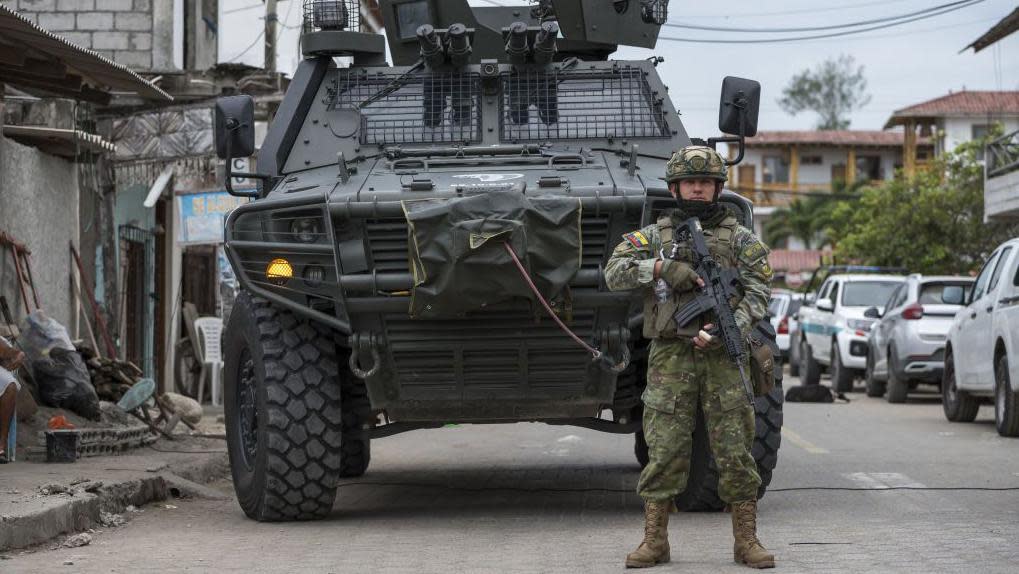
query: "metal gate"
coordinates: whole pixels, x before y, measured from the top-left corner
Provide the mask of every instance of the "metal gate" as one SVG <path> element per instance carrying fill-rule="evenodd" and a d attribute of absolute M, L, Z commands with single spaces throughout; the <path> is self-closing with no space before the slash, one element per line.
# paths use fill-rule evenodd
<path fill-rule="evenodd" d="M 155 377 L 155 283 L 155 241 L 153 232 L 130 225 L 121 225 L 119 229 L 121 285 L 120 309 L 122 346 L 124 358 L 136 364 L 144 373 L 145 377 Z"/>

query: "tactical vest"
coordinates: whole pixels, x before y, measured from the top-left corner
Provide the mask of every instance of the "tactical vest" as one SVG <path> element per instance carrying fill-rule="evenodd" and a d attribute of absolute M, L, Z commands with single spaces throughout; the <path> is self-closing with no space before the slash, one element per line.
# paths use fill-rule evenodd
<path fill-rule="evenodd" d="M 648 289 L 644 303 L 644 319 L 643 334 L 645 338 L 694 338 L 705 323 L 712 321 L 704 315 L 678 331 L 673 316 L 675 312 L 693 299 L 696 293 L 692 290 L 683 292 L 672 291 L 665 302 L 658 302 L 653 289 Z M 737 267 L 736 255 L 732 242 L 738 223 L 735 217 L 729 215 L 715 228 L 702 230 L 710 253 L 721 266 L 731 268 Z M 675 240 L 674 223 L 671 216 L 667 214 L 660 217 L 657 223 L 660 234 L 662 252 L 666 258 L 671 254 Z M 676 260 L 693 264 L 693 252 L 685 239 L 678 246 Z M 733 309 L 740 302 L 732 301 Z"/>

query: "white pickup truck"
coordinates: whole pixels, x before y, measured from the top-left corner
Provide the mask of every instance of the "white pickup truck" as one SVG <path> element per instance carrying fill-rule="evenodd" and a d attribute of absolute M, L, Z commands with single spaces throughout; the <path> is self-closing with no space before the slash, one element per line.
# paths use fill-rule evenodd
<path fill-rule="evenodd" d="M 866 309 L 872 306 L 883 308 L 893 290 L 904 281 L 905 277 L 893 275 L 845 273 L 828 276 L 817 291 L 812 303 L 803 305 L 799 310 L 798 355 L 800 363 L 799 374 L 804 385 L 819 384 L 822 369 L 827 369 L 831 376 L 833 389 L 840 392 L 851 391 L 855 379 L 861 376 L 866 366 L 869 331 L 874 320 L 863 316 Z"/>
<path fill-rule="evenodd" d="M 967 299 L 956 303 L 967 305 L 957 313 L 949 331 L 942 385 L 943 407 L 948 420 L 956 422 L 969 422 L 975 419 L 980 403 L 993 399 L 995 406 L 995 420 L 998 433 L 1003 436 L 1019 436 L 1019 237 L 1000 244 L 983 266 Z"/>

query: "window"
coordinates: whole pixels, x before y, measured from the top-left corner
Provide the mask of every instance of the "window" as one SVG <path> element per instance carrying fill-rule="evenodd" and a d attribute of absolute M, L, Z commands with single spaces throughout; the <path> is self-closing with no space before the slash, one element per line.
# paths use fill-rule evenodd
<path fill-rule="evenodd" d="M 831 300 L 833 307 L 837 303 L 840 283 L 836 282 L 833 282 L 830 294 L 827 298 Z"/>
<path fill-rule="evenodd" d="M 966 300 L 973 286 L 973 282 L 932 282 L 921 285 L 918 299 L 918 303 L 922 305 L 929 304 L 944 304 L 944 292 L 947 287 L 963 287 L 963 300 Z"/>
<path fill-rule="evenodd" d="M 890 310 L 898 307 L 899 305 L 900 296 L 902 295 L 905 288 L 905 285 L 900 285 L 896 290 L 892 292 L 888 299 L 885 303 L 885 311 L 886 313 Z"/>
<path fill-rule="evenodd" d="M 801 157 L 800 161 L 801 165 L 821 165 L 823 162 L 822 156 L 818 155 L 806 155 Z"/>
<path fill-rule="evenodd" d="M 977 141 L 987 139 L 991 134 L 994 128 L 994 124 L 975 124 L 971 126 L 971 139 Z M 983 145 L 977 148 L 976 153 L 977 159 L 981 161 L 984 159 L 984 150 Z"/>
<path fill-rule="evenodd" d="M 988 288 L 988 292 L 993 291 L 997 285 L 1006 263 L 1009 255 L 1013 247 L 1009 246 L 1003 249 L 999 258 L 999 262 L 991 278 Z"/>
<path fill-rule="evenodd" d="M 789 183 L 789 162 L 785 157 L 779 156 L 763 156 L 763 183 Z"/>
<path fill-rule="evenodd" d="M 781 316 L 784 304 L 787 299 L 787 296 L 775 296 L 770 299 L 768 310 L 768 314 L 774 317 Z"/>
<path fill-rule="evenodd" d="M 893 291 L 894 291 L 903 284 L 901 282 L 881 281 L 854 281 L 847 284 L 843 294 L 842 305 L 848 307 L 868 307 L 877 305 L 888 301 Z"/>
<path fill-rule="evenodd" d="M 993 266 L 997 259 L 999 252 L 996 252 L 990 257 L 981 270 L 977 277 L 970 302 L 976 301 L 982 297 L 991 273 Z"/>
<path fill-rule="evenodd" d="M 883 173 L 881 167 L 881 160 L 880 156 L 861 155 L 856 157 L 856 176 L 857 180 L 870 181 L 883 179 Z"/>

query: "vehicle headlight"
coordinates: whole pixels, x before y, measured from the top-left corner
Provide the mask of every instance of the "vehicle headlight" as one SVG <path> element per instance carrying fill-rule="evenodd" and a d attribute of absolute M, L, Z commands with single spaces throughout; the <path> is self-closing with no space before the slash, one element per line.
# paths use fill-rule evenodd
<path fill-rule="evenodd" d="M 321 233 L 320 219 L 316 218 L 300 218 L 294 220 L 291 224 L 291 234 L 299 241 L 305 243 L 310 243 L 315 242 Z"/>
<path fill-rule="evenodd" d="M 317 288 L 321 286 L 325 278 L 325 271 L 323 267 L 316 265 L 309 265 L 304 268 L 303 277 L 305 285 L 311 288 Z"/>
<path fill-rule="evenodd" d="M 847 319 L 847 327 L 851 330 L 855 330 L 860 331 L 869 332 L 874 321 L 863 320 L 859 319 Z"/>
<path fill-rule="evenodd" d="M 266 271 L 266 277 L 269 282 L 277 286 L 284 286 L 293 276 L 293 267 L 286 259 L 276 258 L 269 262 Z"/>

